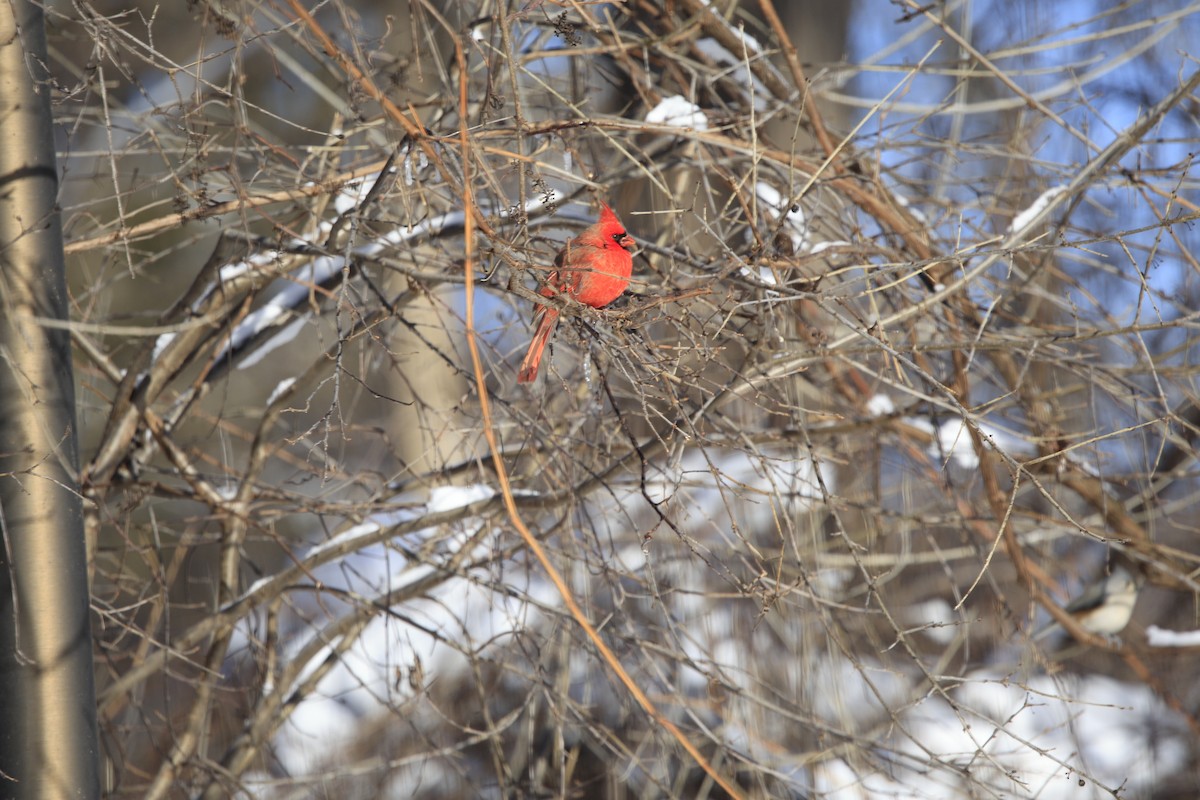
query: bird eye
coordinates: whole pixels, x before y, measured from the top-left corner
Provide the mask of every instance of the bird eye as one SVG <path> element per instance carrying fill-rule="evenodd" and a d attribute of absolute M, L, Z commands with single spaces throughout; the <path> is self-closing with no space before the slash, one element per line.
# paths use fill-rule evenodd
<path fill-rule="evenodd" d="M 612 235 L 613 241 L 620 243 L 627 235 L 626 231 L 620 231 Z"/>

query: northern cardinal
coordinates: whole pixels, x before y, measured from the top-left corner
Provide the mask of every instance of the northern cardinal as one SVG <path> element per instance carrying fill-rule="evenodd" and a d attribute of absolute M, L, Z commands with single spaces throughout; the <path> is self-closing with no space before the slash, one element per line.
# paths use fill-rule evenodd
<path fill-rule="evenodd" d="M 628 286 L 632 271 L 632 256 L 630 251 L 634 246 L 634 241 L 608 205 L 601 202 L 601 213 L 598 221 L 566 244 L 555 259 L 555 269 L 540 290 L 540 294 L 547 297 L 562 295 L 595 308 L 602 308 L 617 299 Z M 536 378 L 544 348 L 559 319 L 558 310 L 540 304 L 535 314 L 536 330 L 518 373 L 518 383 L 530 383 Z"/>

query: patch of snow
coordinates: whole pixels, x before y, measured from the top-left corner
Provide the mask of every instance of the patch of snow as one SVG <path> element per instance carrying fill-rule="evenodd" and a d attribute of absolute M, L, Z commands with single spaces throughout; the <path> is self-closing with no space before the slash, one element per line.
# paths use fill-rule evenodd
<path fill-rule="evenodd" d="M 1068 187 L 1059 185 L 1046 190 L 1036 199 L 1032 205 L 1014 218 L 1008 230 L 1008 235 L 1016 234 L 1030 225 L 1032 221 L 1040 215 L 1054 200 L 1067 191 Z"/>
<path fill-rule="evenodd" d="M 869 415 L 873 417 L 887 416 L 895 413 L 896 409 L 893 401 L 889 396 L 882 394 L 875 394 L 866 402 L 866 410 Z"/>
<path fill-rule="evenodd" d="M 701 108 L 680 95 L 674 95 L 664 99 L 646 115 L 646 122 L 653 124 L 662 124 L 670 127 L 689 128 L 700 131 L 708 131 L 708 120 Z"/>
<path fill-rule="evenodd" d="M 755 194 L 768 210 L 772 220 L 783 220 L 782 228 L 792 240 L 795 253 L 806 253 L 811 251 L 811 243 L 809 239 L 809 231 L 803 209 L 798 203 L 793 203 L 773 186 L 760 180 L 755 187 Z"/>
<path fill-rule="evenodd" d="M 1153 647 L 1192 647 L 1200 645 L 1200 630 L 1184 631 L 1173 631 L 1151 625 L 1146 631 L 1148 644 Z"/>
<path fill-rule="evenodd" d="M 436 513 L 460 508 L 480 500 L 488 499 L 495 495 L 495 491 L 487 486 L 477 484 L 466 486 L 445 486 L 433 488 L 430 493 L 430 498 L 426 506 L 428 513 Z"/>
<path fill-rule="evenodd" d="M 294 378 L 287 378 L 279 382 L 268 397 L 266 405 L 271 406 L 281 395 L 290 390 L 297 380 Z"/>

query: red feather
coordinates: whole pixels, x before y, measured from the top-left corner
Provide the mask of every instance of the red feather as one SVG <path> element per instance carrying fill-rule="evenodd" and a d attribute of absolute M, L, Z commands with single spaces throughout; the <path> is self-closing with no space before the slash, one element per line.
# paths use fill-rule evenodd
<path fill-rule="evenodd" d="M 634 241 L 608 205 L 603 203 L 598 221 L 566 244 L 555 259 L 555 268 L 539 292 L 546 297 L 565 296 L 595 308 L 602 308 L 617 299 L 627 288 L 632 272 L 632 250 Z M 528 383 L 536 378 L 543 350 L 557 323 L 559 312 L 546 306 L 539 306 L 535 315 L 536 331 L 519 371 L 518 383 Z"/>

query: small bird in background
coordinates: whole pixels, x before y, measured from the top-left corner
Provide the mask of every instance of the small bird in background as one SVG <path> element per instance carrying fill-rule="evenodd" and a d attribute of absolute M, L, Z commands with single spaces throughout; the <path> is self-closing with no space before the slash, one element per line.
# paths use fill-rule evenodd
<path fill-rule="evenodd" d="M 566 244 L 555 259 L 555 269 L 538 292 L 545 297 L 565 296 L 592 307 L 601 308 L 616 300 L 628 287 L 633 267 L 631 250 L 636 244 L 609 206 L 601 202 L 601 213 L 598 221 Z M 560 311 L 540 304 L 535 314 L 536 331 L 520 368 L 517 383 L 529 383 L 536 379 L 544 348 L 557 323 Z"/>
<path fill-rule="evenodd" d="M 1077 597 L 1070 601 L 1064 610 L 1074 618 L 1084 630 L 1094 634 L 1113 635 L 1123 630 L 1130 621 L 1144 577 L 1139 571 L 1136 575 L 1119 563 L 1113 567 L 1110 573 L 1093 582 Z M 1063 629 L 1057 622 L 1052 622 L 1035 633 L 1033 639 L 1037 641 Z"/>

